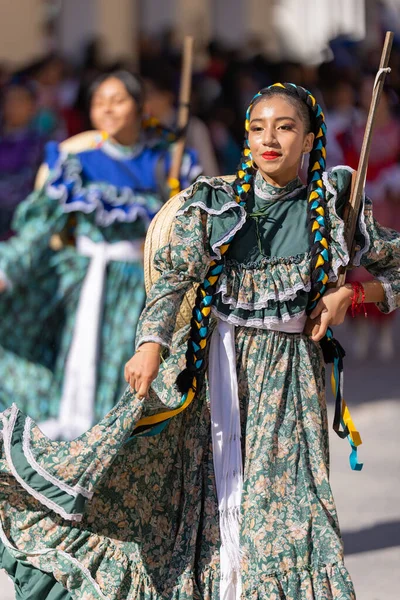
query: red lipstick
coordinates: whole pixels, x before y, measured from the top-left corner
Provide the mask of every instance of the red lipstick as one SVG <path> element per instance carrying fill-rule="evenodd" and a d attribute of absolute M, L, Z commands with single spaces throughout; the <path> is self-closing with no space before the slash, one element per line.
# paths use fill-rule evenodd
<path fill-rule="evenodd" d="M 266 160 L 273 160 L 281 156 L 280 154 L 274 151 L 268 151 L 264 153 L 263 152 L 262 157 Z"/>

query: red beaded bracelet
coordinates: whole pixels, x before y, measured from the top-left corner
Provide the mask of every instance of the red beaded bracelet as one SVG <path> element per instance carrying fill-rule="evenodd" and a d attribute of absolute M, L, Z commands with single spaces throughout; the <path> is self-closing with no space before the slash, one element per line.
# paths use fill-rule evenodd
<path fill-rule="evenodd" d="M 367 311 L 364 303 L 365 301 L 365 291 L 363 285 L 359 282 L 349 282 L 353 290 L 353 294 L 351 300 L 351 313 L 353 318 L 359 313 L 362 307 L 364 311 L 364 316 L 367 317 Z M 359 298 L 361 292 L 361 301 Z"/>

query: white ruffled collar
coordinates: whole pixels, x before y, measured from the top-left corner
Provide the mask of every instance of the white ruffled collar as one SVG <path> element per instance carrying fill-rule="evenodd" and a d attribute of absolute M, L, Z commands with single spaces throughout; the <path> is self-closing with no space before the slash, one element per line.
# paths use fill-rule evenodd
<path fill-rule="evenodd" d="M 286 195 L 305 187 L 301 180 L 298 176 L 283 187 L 274 186 L 265 181 L 260 172 L 258 170 L 254 182 L 254 191 L 257 197 L 266 200 L 272 200 L 281 199 L 286 196 Z"/>

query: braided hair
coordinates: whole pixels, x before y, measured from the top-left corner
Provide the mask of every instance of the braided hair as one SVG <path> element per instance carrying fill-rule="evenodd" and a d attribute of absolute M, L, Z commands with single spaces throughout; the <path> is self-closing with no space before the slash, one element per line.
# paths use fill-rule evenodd
<path fill-rule="evenodd" d="M 255 172 L 248 138 L 251 111 L 260 100 L 277 95 L 284 95 L 289 102 L 295 105 L 304 122 L 307 133 L 311 131 L 316 135 L 310 155 L 307 180 L 307 191 L 308 231 L 310 246 L 311 289 L 307 311 L 309 315 L 325 291 L 328 282 L 330 262 L 328 230 L 325 213 L 326 206 L 324 185 L 322 177 L 326 164 L 326 127 L 322 110 L 311 93 L 303 87 L 288 83 L 277 83 L 263 89 L 254 96 L 247 110 L 245 123 L 246 137 L 235 181 L 232 185 L 238 205 L 245 207 L 249 196 L 252 192 Z M 205 370 L 205 355 L 209 331 L 210 315 L 217 284 L 224 267 L 224 257 L 234 237 L 219 249 L 221 254 L 212 261 L 204 281 L 199 285 L 190 325 L 190 334 L 186 354 L 186 368 L 178 375 L 177 385 L 180 392 L 194 397 Z"/>

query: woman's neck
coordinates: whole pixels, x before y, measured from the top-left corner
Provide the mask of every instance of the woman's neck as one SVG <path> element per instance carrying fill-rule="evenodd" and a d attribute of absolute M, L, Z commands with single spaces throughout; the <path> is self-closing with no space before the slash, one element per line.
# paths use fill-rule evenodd
<path fill-rule="evenodd" d="M 140 129 L 139 126 L 135 131 L 121 132 L 113 136 L 109 136 L 109 140 L 114 144 L 130 148 L 134 146 L 139 141 Z"/>
<path fill-rule="evenodd" d="M 287 185 L 298 177 L 297 171 L 293 171 L 282 174 L 277 175 L 272 177 L 265 173 L 259 171 L 260 174 L 264 181 L 273 187 L 282 188 L 286 187 Z"/>
<path fill-rule="evenodd" d="M 283 197 L 292 192 L 303 185 L 301 179 L 297 176 L 289 182 L 283 187 L 275 185 L 263 178 L 260 172 L 257 172 L 254 183 L 254 187 L 255 195 L 259 198 L 266 200 L 270 200 L 277 199 Z"/>

